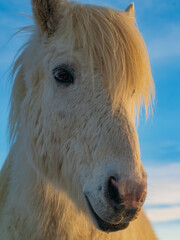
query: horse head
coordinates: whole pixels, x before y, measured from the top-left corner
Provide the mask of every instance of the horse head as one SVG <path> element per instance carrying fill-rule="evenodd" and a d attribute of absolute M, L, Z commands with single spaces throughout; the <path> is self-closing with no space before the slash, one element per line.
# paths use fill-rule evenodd
<path fill-rule="evenodd" d="M 34 16 L 36 24 L 31 38 L 20 58 L 20 72 L 23 77 L 21 84 L 24 90 L 22 96 L 18 98 L 21 105 L 20 113 L 21 124 L 15 124 L 19 129 L 19 135 L 27 135 L 24 143 L 29 161 L 39 175 L 58 189 L 65 192 L 76 206 L 90 216 L 96 227 L 103 231 L 115 231 L 126 228 L 130 222 L 136 218 L 144 202 L 147 190 L 146 173 L 141 162 L 138 137 L 135 125 L 135 116 L 138 112 L 143 101 L 147 111 L 152 99 L 153 84 L 147 51 L 142 38 L 134 23 L 134 8 L 132 4 L 124 11 L 102 7 L 57 0 L 33 0 L 32 3 Z M 11 92 L 15 96 L 18 86 Z"/>

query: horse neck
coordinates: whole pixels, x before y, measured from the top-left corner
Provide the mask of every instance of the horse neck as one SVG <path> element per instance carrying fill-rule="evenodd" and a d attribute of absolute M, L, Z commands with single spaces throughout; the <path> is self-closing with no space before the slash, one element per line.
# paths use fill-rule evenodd
<path fill-rule="evenodd" d="M 0 199 L 0 206 L 2 206 L 1 202 L 4 202 L 2 220 L 8 212 L 13 213 L 6 220 L 6 225 L 11 227 L 13 230 L 13 223 L 14 227 L 18 231 L 17 236 L 21 233 L 22 236 L 27 236 L 27 239 L 57 239 L 61 236 L 61 239 L 88 239 L 82 234 L 90 234 L 91 223 L 85 216 L 83 213 L 77 211 L 74 205 L 65 193 L 61 192 L 56 189 L 49 183 L 42 179 L 26 159 L 26 154 L 22 147 L 16 142 L 10 151 L 10 155 L 7 159 L 0 176 L 3 180 L 3 185 L 1 180 Z M 28 237 L 31 236 L 33 231 L 34 238 Z M 83 231 L 79 230 L 83 227 Z M 18 240 L 22 240 L 19 236 Z"/>

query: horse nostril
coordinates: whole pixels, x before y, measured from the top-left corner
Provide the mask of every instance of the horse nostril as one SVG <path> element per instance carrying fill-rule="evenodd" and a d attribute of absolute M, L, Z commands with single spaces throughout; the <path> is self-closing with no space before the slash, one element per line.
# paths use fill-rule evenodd
<path fill-rule="evenodd" d="M 144 202 L 146 195 L 146 183 L 142 182 L 139 182 L 134 180 L 118 181 L 115 177 L 111 176 L 108 180 L 108 182 L 106 190 L 106 197 L 108 198 L 109 202 L 113 208 L 117 209 L 121 209 L 122 210 L 123 208 L 128 209 L 137 209 L 141 208 Z"/>
<path fill-rule="evenodd" d="M 110 177 L 108 183 L 108 187 L 107 191 L 108 193 L 108 197 L 111 202 L 112 203 L 118 206 L 123 203 L 123 199 L 120 196 L 119 189 L 118 191 L 117 185 L 116 187 L 113 183 L 113 181 L 116 181 L 115 177 Z"/>

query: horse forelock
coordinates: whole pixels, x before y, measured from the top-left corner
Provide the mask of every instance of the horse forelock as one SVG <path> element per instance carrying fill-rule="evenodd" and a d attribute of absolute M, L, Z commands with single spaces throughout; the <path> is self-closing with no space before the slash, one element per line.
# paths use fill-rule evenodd
<path fill-rule="evenodd" d="M 130 99 L 131 107 L 131 113 L 135 110 L 137 115 L 138 115 L 141 105 L 144 103 L 146 115 L 152 106 L 152 102 L 154 95 L 154 85 L 147 50 L 143 39 L 140 33 L 134 23 L 134 18 L 125 12 L 118 10 L 105 7 L 94 6 L 90 5 L 75 4 L 70 6 L 70 9 L 61 21 L 61 26 L 63 30 L 63 34 L 68 45 L 75 49 L 83 49 L 87 56 L 86 62 L 87 60 L 93 69 L 97 67 L 101 72 L 106 84 L 108 87 L 113 104 L 113 112 L 120 106 L 122 101 L 126 103 Z"/>

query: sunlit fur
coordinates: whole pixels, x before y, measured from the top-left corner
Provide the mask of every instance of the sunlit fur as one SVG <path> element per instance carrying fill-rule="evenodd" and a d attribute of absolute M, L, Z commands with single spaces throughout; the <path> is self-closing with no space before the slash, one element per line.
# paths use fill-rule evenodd
<path fill-rule="evenodd" d="M 11 149 L 0 175 L 0 233 L 3 240 L 27 240 L 47 239 L 76 240 L 80 239 L 89 240 L 97 239 L 142 240 L 151 240 L 156 239 L 146 216 L 142 212 L 137 221 L 133 222 L 126 230 L 109 234 L 104 233 L 96 229 L 89 218 L 82 199 L 82 189 L 74 172 L 78 171 L 79 176 L 85 170 L 84 165 L 89 164 L 89 170 L 94 168 L 101 169 L 102 162 L 87 162 L 94 156 L 100 159 L 106 156 L 106 148 L 103 144 L 104 151 L 97 145 L 104 140 L 93 135 L 95 130 L 102 130 L 106 124 L 109 132 L 104 129 L 104 133 L 109 134 L 109 140 L 114 138 L 115 142 L 120 141 L 122 137 L 116 136 L 115 120 L 111 121 L 111 117 L 120 118 L 120 124 L 124 124 L 122 131 L 128 143 L 123 151 L 122 155 L 135 159 L 130 168 L 125 170 L 133 176 L 138 175 L 138 179 L 142 178 L 142 169 L 140 158 L 138 140 L 134 125 L 135 120 L 143 103 L 147 114 L 151 107 L 154 94 L 154 86 L 147 51 L 142 37 L 134 24 L 135 20 L 133 16 L 124 11 L 102 7 L 63 2 L 61 12 L 57 18 L 55 29 L 50 35 L 38 24 L 28 28 L 31 33 L 30 39 L 23 47 L 20 55 L 14 64 L 13 72 L 14 80 L 12 88 L 9 122 Z M 52 100 L 51 95 L 47 102 L 43 100 L 44 89 L 48 90 L 44 68 L 48 69 L 53 63 L 52 59 L 58 59 L 62 55 L 69 63 L 75 58 L 82 62 L 81 71 L 82 84 L 89 86 L 89 92 L 83 92 L 85 98 L 92 99 L 96 97 L 99 101 L 95 109 L 98 113 L 94 112 L 87 104 L 85 111 L 77 107 L 76 111 L 83 118 L 79 120 L 79 129 L 76 133 L 82 141 L 89 141 L 87 145 L 92 147 L 86 150 L 86 145 L 78 152 L 79 144 L 73 139 L 68 139 L 73 131 L 73 122 L 68 131 L 63 116 L 60 124 L 56 115 L 56 104 L 48 105 L 48 101 Z M 96 122 L 95 116 L 103 121 L 102 126 L 95 128 Z M 67 143 L 62 144 L 62 152 L 57 148 L 63 138 L 67 138 Z M 80 183 L 87 186 L 89 176 Z M 72 178 L 67 184 L 65 174 Z M 60 162 L 58 158 L 65 156 L 67 157 Z M 93 151 L 92 156 L 88 155 L 90 150 Z M 105 161 L 106 166 L 112 162 Z M 91 81 L 86 83 L 90 75 Z M 97 104 L 94 99 L 92 106 Z M 111 164 L 117 164 L 114 159 Z M 63 49 L 59 50 L 62 42 Z M 83 101 L 79 100 L 80 107 Z M 115 155 L 120 154 L 118 149 Z M 108 105 L 102 100 L 106 99 Z M 23 206 L 26 210 L 22 213 Z M 62 181 L 59 187 L 58 181 Z M 52 133 L 50 128 L 54 128 Z"/>

